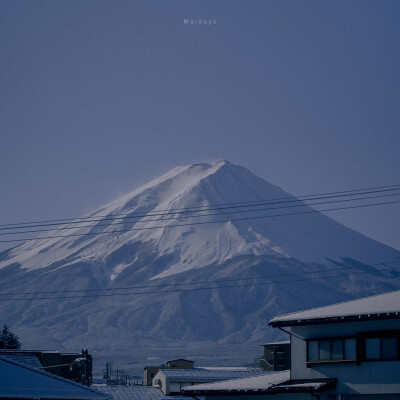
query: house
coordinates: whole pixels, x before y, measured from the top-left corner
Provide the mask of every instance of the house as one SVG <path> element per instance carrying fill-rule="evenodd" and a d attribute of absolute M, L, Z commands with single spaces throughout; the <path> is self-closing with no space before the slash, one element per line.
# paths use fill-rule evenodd
<path fill-rule="evenodd" d="M 87 350 L 84 350 L 80 353 L 60 353 L 59 351 L 47 350 L 32 350 L 2 349 L 0 351 L 0 355 L 16 361 L 24 363 L 32 367 L 41 369 L 52 374 L 87 385 L 91 385 L 92 375 L 92 357 Z"/>
<path fill-rule="evenodd" d="M 152 386 L 153 380 L 156 375 L 160 369 L 194 369 L 194 361 L 183 359 L 176 359 L 167 361 L 164 365 L 158 366 L 145 366 L 144 370 L 143 381 L 144 386 Z"/>
<path fill-rule="evenodd" d="M 160 369 L 153 380 L 153 386 L 160 388 L 163 393 L 167 395 L 172 394 L 179 394 L 182 388 L 196 384 L 212 382 L 246 377 L 259 375 L 266 372 L 254 369 L 242 369 L 244 368 L 236 369 L 222 369 L 195 368 L 191 369 Z"/>
<path fill-rule="evenodd" d="M 264 348 L 264 354 L 262 358 L 259 363 L 260 367 L 267 371 L 281 371 L 290 369 L 290 341 L 283 341 L 279 342 L 272 342 L 261 344 Z"/>
<path fill-rule="evenodd" d="M 291 371 L 274 372 L 253 378 L 238 379 L 233 381 L 210 383 L 206 385 L 195 385 L 183 388 L 182 393 L 189 396 L 205 396 L 205 400 L 213 400 L 219 398 L 265 399 L 284 400 L 288 399 L 299 400 L 311 399 L 330 400 L 391 400 L 400 399 L 400 290 L 388 293 L 284 315 L 273 318 L 268 324 L 290 334 L 291 350 Z"/>
<path fill-rule="evenodd" d="M 110 400 L 111 396 L 99 392 L 91 388 L 63 378 L 26 365 L 6 357 L 0 355 L 0 399 L 43 399 L 76 400 Z"/>

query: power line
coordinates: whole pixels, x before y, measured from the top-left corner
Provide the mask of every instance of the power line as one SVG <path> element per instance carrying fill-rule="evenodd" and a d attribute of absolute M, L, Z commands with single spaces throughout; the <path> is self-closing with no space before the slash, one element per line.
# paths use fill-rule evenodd
<path fill-rule="evenodd" d="M 137 218 L 149 216 L 159 216 L 173 214 L 206 211 L 218 209 L 257 206 L 269 204 L 278 204 L 284 199 L 283 203 L 292 202 L 299 202 L 317 200 L 326 198 L 351 196 L 389 191 L 400 190 L 400 185 L 395 185 L 374 187 L 363 189 L 357 189 L 344 191 L 330 192 L 319 194 L 298 196 L 294 198 L 294 196 L 263 200 L 257 200 L 232 203 L 224 203 L 208 206 L 181 208 L 161 210 L 157 210 L 157 212 L 116 214 L 111 217 L 109 215 L 75 218 L 71 218 L 48 220 L 26 222 L 7 224 L 0 224 L 0 230 L 8 229 L 6 227 L 12 227 L 9 229 L 21 229 L 31 227 L 36 227 L 56 225 L 103 221 L 109 219 L 121 219 L 128 216 L 132 218 Z M 32 226 L 25 226 L 29 224 L 35 224 Z M 325 197 L 315 197 L 317 196 L 327 196 Z M 355 193 L 353 192 L 362 192 L 363 193 Z M 93 219 L 95 218 L 102 218 L 100 219 Z"/>
<path fill-rule="evenodd" d="M 125 287 L 107 288 L 85 289 L 64 290 L 32 292 L 16 292 L 0 293 L 0 296 L 32 295 L 43 294 L 68 293 L 91 292 L 98 292 L 118 290 L 144 289 L 151 288 L 173 287 L 178 286 L 216 284 L 221 283 L 253 280 L 268 279 L 276 277 L 296 276 L 308 274 L 313 274 L 321 272 L 326 273 L 352 269 L 360 267 L 347 265 L 347 266 L 340 268 L 330 267 L 306 272 L 306 271 L 287 274 L 279 274 L 264 276 L 241 278 L 227 279 L 207 281 L 180 283 L 169 284 L 147 285 L 133 286 Z M 362 267 L 368 267 L 385 266 L 388 264 L 400 263 L 400 258 L 396 260 L 385 261 L 373 264 L 363 264 Z M 392 267 L 390 268 L 396 269 L 396 267 Z"/>
<path fill-rule="evenodd" d="M 282 280 L 273 282 L 253 283 L 239 285 L 235 285 L 219 286 L 198 288 L 182 289 L 176 289 L 160 291 L 135 292 L 125 293 L 119 293 L 99 294 L 89 295 L 67 296 L 44 297 L 28 298 L 4 299 L 0 299 L 0 301 L 22 301 L 43 300 L 66 299 L 88 298 L 101 297 L 126 296 L 136 295 L 159 294 L 181 292 L 188 292 L 207 290 L 233 288 L 252 286 L 270 285 L 277 284 L 285 283 L 306 281 L 318 279 L 327 279 L 341 277 L 345 277 L 357 275 L 367 274 L 370 272 L 364 272 L 360 271 L 362 272 L 358 272 L 347 274 L 343 274 L 321 277 L 322 276 L 301 279 L 291 280 Z M 400 277 L 391 277 L 391 279 L 396 279 L 400 278 Z"/>
<path fill-rule="evenodd" d="M 342 207 L 318 210 L 313 210 L 301 212 L 282 214 L 242 217 L 244 218 L 233 218 L 224 220 L 208 221 L 203 221 L 191 223 L 185 223 L 169 225 L 135 228 L 115 230 L 110 232 L 90 232 L 78 234 L 58 235 L 48 236 L 36 238 L 30 238 L 6 240 L 1 240 L 0 243 L 4 243 L 23 242 L 37 240 L 47 240 L 57 238 L 80 237 L 98 235 L 96 236 L 104 235 L 134 231 L 138 231 L 170 228 L 187 226 L 213 224 L 224 222 L 252 220 L 259 219 L 265 219 L 278 217 L 299 215 L 344 210 L 351 209 L 355 209 L 376 206 L 394 204 L 400 203 L 400 199 L 396 201 L 384 202 L 371 204 Z"/>
<path fill-rule="evenodd" d="M 289 208 L 308 207 L 318 205 L 330 204 L 348 202 L 372 199 L 387 197 L 399 196 L 400 193 L 390 193 L 392 194 L 377 195 L 357 198 L 336 200 L 319 202 L 307 204 L 290 205 L 275 207 L 270 207 L 246 210 L 237 210 L 213 213 L 193 215 L 173 216 L 167 218 L 145 219 L 137 221 L 125 221 L 135 217 L 121 218 L 115 218 L 116 220 L 123 219 L 123 222 L 117 223 L 110 223 L 91 225 L 77 225 L 78 223 L 74 224 L 74 226 L 65 226 L 56 228 L 32 230 L 13 232 L 0 233 L 0 236 L 13 235 L 18 235 L 26 233 L 33 233 L 55 231 L 69 230 L 74 229 L 95 228 L 103 226 L 112 226 L 125 225 L 128 223 L 132 224 L 152 222 L 156 222 L 160 221 L 162 222 L 177 219 L 198 218 L 217 215 L 249 213 L 272 210 Z M 0 228 L 0 230 L 11 230 L 15 228 Z M 21 227 L 17 228 L 21 230 Z"/>

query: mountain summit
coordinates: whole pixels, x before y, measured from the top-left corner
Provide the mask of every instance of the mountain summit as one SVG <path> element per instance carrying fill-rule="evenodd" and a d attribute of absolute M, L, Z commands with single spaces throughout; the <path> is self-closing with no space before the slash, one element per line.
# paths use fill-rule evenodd
<path fill-rule="evenodd" d="M 42 236 L 48 239 L 32 240 L 12 250 L 4 261 L 0 262 L 0 268 L 15 262 L 27 269 L 45 268 L 54 264 L 67 265 L 78 262 L 103 263 L 108 265 L 110 279 L 115 279 L 124 269 L 133 267 L 139 259 L 135 255 L 139 246 L 150 248 L 159 256 L 169 255 L 169 260 L 150 278 L 159 278 L 193 269 L 220 263 L 240 255 L 266 255 L 299 259 L 308 262 L 340 261 L 347 256 L 369 264 L 395 258 L 398 252 L 349 229 L 322 214 L 278 215 L 308 212 L 313 210 L 279 188 L 256 176 L 246 169 L 223 160 L 212 164 L 195 164 L 178 167 L 158 178 L 88 215 L 83 222 L 62 226 L 62 230 L 53 230 Z"/>
<path fill-rule="evenodd" d="M 399 252 L 360 234 L 313 210 L 301 201 L 239 166 L 224 160 L 211 164 L 196 164 L 179 167 L 102 207 L 81 220 L 58 226 L 35 239 L 0 254 L 0 280 L 8 295 L 0 300 L 0 316 L 17 331 L 26 347 L 82 348 L 88 347 L 107 356 L 117 353 L 123 358 L 134 352 L 140 361 L 155 353 L 166 358 L 211 356 L 216 351 L 215 342 L 224 354 L 223 361 L 232 362 L 239 356 L 223 345 L 229 343 L 245 344 L 272 339 L 265 323 L 275 315 L 395 289 L 392 279 L 400 273 L 389 264 L 382 268 L 375 265 L 400 258 Z M 171 354 L 161 342 L 168 341 Z"/>

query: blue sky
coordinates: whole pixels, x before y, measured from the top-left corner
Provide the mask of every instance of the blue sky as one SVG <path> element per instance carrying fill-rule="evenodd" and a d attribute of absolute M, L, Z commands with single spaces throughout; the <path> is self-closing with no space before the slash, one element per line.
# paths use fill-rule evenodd
<path fill-rule="evenodd" d="M 347 0 L 343 1 L 227 0 L 134 0 L 127 1 L 1 0 L 0 5 L 0 184 L 0 223 L 80 216 L 177 165 L 223 159 L 239 164 L 295 195 L 395 184 L 399 184 L 400 112 L 400 3 L 396 1 Z M 330 214 L 339 221 L 373 238 L 400 249 L 400 221 L 399 204 Z M 184 18 L 216 20 L 211 26 L 184 24 Z"/>

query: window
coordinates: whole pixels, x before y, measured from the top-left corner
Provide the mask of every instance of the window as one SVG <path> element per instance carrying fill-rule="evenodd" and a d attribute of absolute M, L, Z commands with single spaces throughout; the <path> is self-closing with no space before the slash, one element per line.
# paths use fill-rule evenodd
<path fill-rule="evenodd" d="M 390 335 L 386 334 L 381 334 L 383 335 L 378 335 L 364 338 L 364 361 L 395 360 L 399 360 L 399 336 L 395 334 Z"/>
<path fill-rule="evenodd" d="M 312 340 L 307 343 L 308 345 L 308 353 L 307 360 L 310 361 L 315 361 L 319 359 L 318 354 L 319 342 L 316 340 Z"/>
<path fill-rule="evenodd" d="M 356 343 L 357 343 L 355 338 L 349 338 L 344 340 L 344 351 L 345 351 L 344 355 L 344 359 L 349 360 L 353 359 L 353 360 L 357 358 L 357 356 Z"/>
<path fill-rule="evenodd" d="M 311 340 L 307 341 L 307 362 L 316 362 L 349 361 L 356 360 L 357 356 L 356 347 L 356 338 L 323 338 L 325 339 Z"/>

